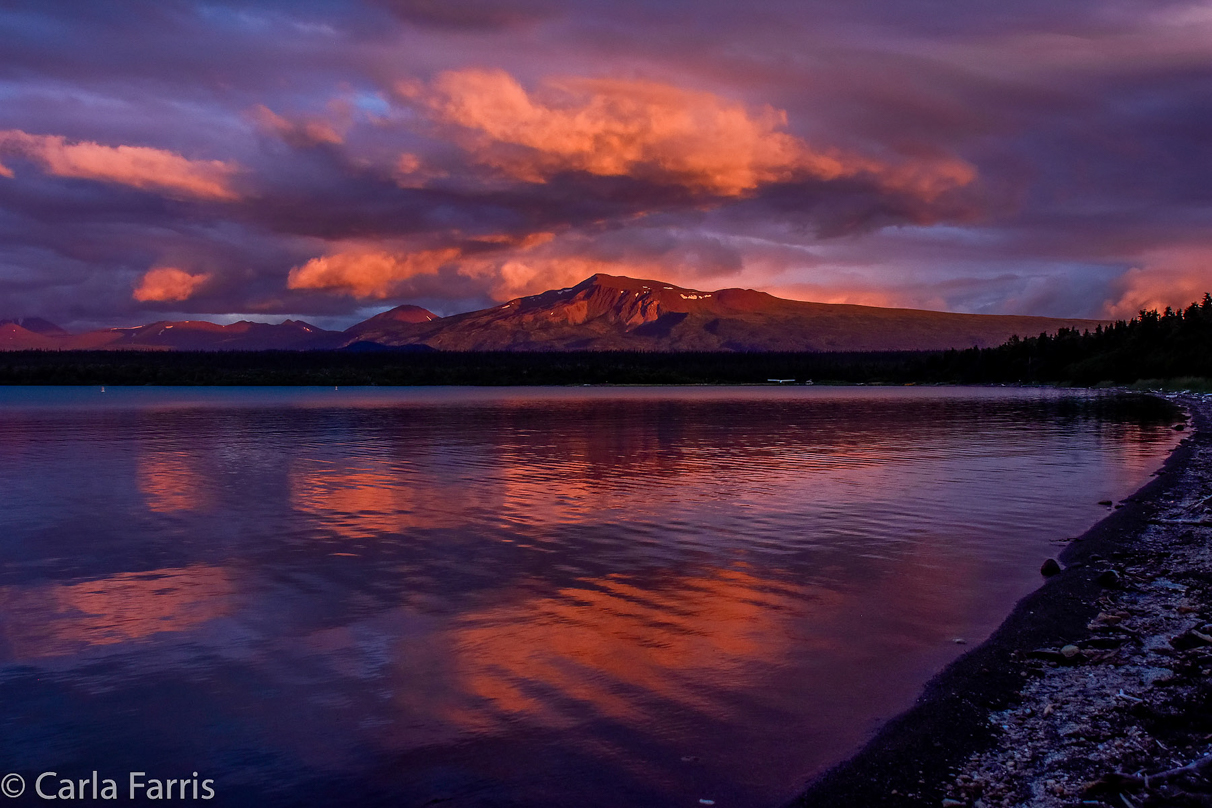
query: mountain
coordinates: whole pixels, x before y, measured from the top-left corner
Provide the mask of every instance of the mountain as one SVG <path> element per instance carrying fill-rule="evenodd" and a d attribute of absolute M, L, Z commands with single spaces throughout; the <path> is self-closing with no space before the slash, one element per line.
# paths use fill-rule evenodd
<path fill-rule="evenodd" d="M 243 321 L 224 326 L 204 321 L 162 321 L 130 328 L 110 328 L 73 335 L 39 318 L 0 321 L 0 350 L 58 349 L 67 350 L 322 350 L 340 348 L 361 351 L 403 347 L 410 350 L 489 351 L 639 350 L 644 351 L 872 351 L 925 350 L 999 345 L 1013 335 L 1032 336 L 1062 328 L 1093 329 L 1102 321 L 1019 316 L 962 314 L 786 300 L 758 291 L 734 288 L 705 292 L 654 281 L 598 274 L 573 287 L 515 299 L 497 307 L 443 317 L 417 306 L 405 305 L 380 313 L 342 332 L 328 331 L 294 319 L 276 325 Z"/>
<path fill-rule="evenodd" d="M 348 341 L 342 333 L 322 329 L 302 321 L 286 320 L 279 325 L 241 321 L 224 326 L 204 321 L 162 321 L 143 326 L 107 329 L 85 333 L 65 340 L 65 349 L 186 350 L 190 351 L 305 350 L 336 348 Z"/>
<path fill-rule="evenodd" d="M 16 321 L 8 320 L 0 324 L 0 350 L 29 350 L 52 349 L 58 347 L 59 339 L 33 331 L 22 326 Z"/>
<path fill-rule="evenodd" d="M 20 318 L 0 319 L 0 327 L 12 324 L 32 333 L 47 336 L 68 336 L 69 332 L 54 324 L 44 319 L 36 317 Z"/>
<path fill-rule="evenodd" d="M 1101 321 L 1020 316 L 962 314 L 786 300 L 761 292 L 737 288 L 706 292 L 653 281 L 598 274 L 573 287 L 516 299 L 494 308 L 417 322 L 379 315 L 345 332 L 358 340 L 394 346 L 425 345 L 442 350 L 833 351 L 927 350 L 999 345 L 1013 335 L 1030 336 L 1060 328 L 1094 329 Z"/>
<path fill-rule="evenodd" d="M 421 307 L 413 305 L 402 305 L 372 317 L 347 329 L 344 333 L 358 341 L 377 342 L 376 336 L 393 336 L 397 331 L 400 324 L 411 325 L 426 324 L 439 319 L 437 315 Z"/>
<path fill-rule="evenodd" d="M 31 320 L 23 320 L 24 326 L 10 320 L 0 325 L 0 350 L 191 350 L 211 351 L 234 350 L 302 350 L 338 348 L 349 340 L 342 332 L 328 331 L 302 321 L 287 320 L 277 325 L 242 321 L 224 326 L 204 321 L 161 321 L 138 327 L 101 329 L 73 335 L 43 320 L 35 321 L 51 327 L 37 332 L 31 331 L 28 324 Z"/>

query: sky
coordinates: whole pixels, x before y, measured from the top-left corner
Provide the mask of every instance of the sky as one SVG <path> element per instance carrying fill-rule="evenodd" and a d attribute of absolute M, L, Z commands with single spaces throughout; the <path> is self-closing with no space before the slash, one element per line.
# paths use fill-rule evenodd
<path fill-rule="evenodd" d="M 41 316 L 73 329 L 176 319 L 301 319 L 338 328 L 404 302 L 447 315 L 578 282 L 598 272 L 664 280 L 699 289 L 748 286 L 795 299 L 985 313 L 1125 318 L 1143 307 L 1183 306 L 1212 289 L 1212 2 L 1157 0 L 693 0 L 258 0 L 0 1 L 0 316 Z"/>

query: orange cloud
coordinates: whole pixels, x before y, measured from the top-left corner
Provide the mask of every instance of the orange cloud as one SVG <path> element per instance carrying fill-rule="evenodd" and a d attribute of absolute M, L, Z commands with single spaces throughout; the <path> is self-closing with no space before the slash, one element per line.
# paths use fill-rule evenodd
<path fill-rule="evenodd" d="M 485 235 L 445 248 L 422 248 L 396 243 L 333 243 L 330 254 L 312 259 L 290 271 L 288 288 L 323 290 L 371 300 L 413 295 L 421 286 L 434 287 L 441 269 L 445 282 L 457 277 L 492 299 L 503 301 L 575 284 L 597 273 L 642 277 L 660 277 L 673 282 L 701 280 L 703 274 L 692 253 L 596 250 L 593 241 L 575 233 L 541 231 L 525 235 Z"/>
<path fill-rule="evenodd" d="M 491 295 L 498 299 L 545 290 L 551 284 L 582 280 L 592 273 L 612 268 L 604 262 L 572 257 L 532 254 L 555 239 L 555 233 L 539 232 L 520 237 L 502 235 L 479 238 L 464 246 L 426 249 L 387 249 L 380 245 L 342 245 L 329 255 L 315 258 L 291 270 L 287 288 L 327 290 L 362 298 L 383 299 L 396 295 L 405 283 L 423 276 L 432 276 L 446 266 L 462 277 L 479 281 Z"/>
<path fill-rule="evenodd" d="M 396 165 L 397 174 L 403 177 L 414 175 L 421 169 L 422 163 L 420 159 L 416 154 L 410 153 L 403 153 L 398 159 Z"/>
<path fill-rule="evenodd" d="M 393 174 L 398 185 L 403 188 L 423 188 L 435 179 L 442 179 L 448 176 L 448 172 L 425 164 L 419 156 L 413 153 L 403 153 L 398 158 L 393 168 Z"/>
<path fill-rule="evenodd" d="M 132 295 L 135 300 L 142 302 L 152 302 L 181 301 L 189 299 L 211 277 L 208 273 L 192 274 L 176 268 L 164 267 L 150 270 L 142 278 Z"/>
<path fill-rule="evenodd" d="M 470 135 L 465 145 L 477 160 L 522 181 L 539 182 L 560 171 L 581 171 L 602 176 L 631 176 L 679 185 L 718 196 L 740 196 L 768 183 L 807 179 L 832 180 L 863 175 L 873 177 L 885 186 L 931 199 L 946 190 L 973 181 L 975 170 L 960 160 L 941 160 L 893 166 L 835 150 L 817 150 L 785 131 L 786 113 L 765 105 L 754 113 L 741 104 L 707 92 L 692 91 L 650 81 L 571 78 L 547 81 L 538 93 L 530 93 L 505 71 L 466 70 L 443 73 L 429 87 L 408 81 L 396 87 L 400 95 L 422 109 L 435 123 L 457 126 Z"/>
<path fill-rule="evenodd" d="M 1186 247 L 1155 251 L 1144 256 L 1141 266 L 1130 269 L 1113 283 L 1113 294 L 1118 294 L 1118 298 L 1108 303 L 1105 309 L 1107 316 L 1117 318 L 1130 318 L 1143 309 L 1163 310 L 1168 306 L 1176 308 L 1184 307 L 1203 298 L 1204 294 L 1212 291 L 1212 248 Z"/>
<path fill-rule="evenodd" d="M 291 270 L 288 279 L 288 289 L 318 289 L 343 292 L 361 298 L 383 299 L 389 297 L 398 284 L 418 275 L 434 273 L 442 266 L 459 257 L 461 251 L 456 248 L 436 249 L 400 254 L 380 250 L 356 249 L 316 258 Z"/>
<path fill-rule="evenodd" d="M 170 196 L 217 200 L 232 200 L 238 197 L 229 182 L 238 167 L 228 162 L 191 160 L 173 152 L 149 147 L 120 145 L 113 147 L 87 141 L 70 143 L 62 136 L 32 135 L 20 130 L 2 130 L 0 134 L 0 153 L 16 154 L 40 165 L 44 171 L 56 176 L 95 180 L 162 192 Z M 0 173 L 12 177 L 11 171 L 4 169 Z"/>

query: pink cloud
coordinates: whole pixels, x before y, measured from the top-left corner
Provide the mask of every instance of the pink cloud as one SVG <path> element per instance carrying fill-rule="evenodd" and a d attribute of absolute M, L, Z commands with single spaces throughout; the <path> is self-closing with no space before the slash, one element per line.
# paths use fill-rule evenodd
<path fill-rule="evenodd" d="M 462 131 L 462 145 L 480 162 L 521 181 L 540 183 L 560 171 L 581 171 L 602 176 L 630 176 L 677 185 L 720 196 L 741 196 L 769 183 L 810 179 L 826 181 L 852 177 L 868 177 L 886 188 L 932 199 L 947 190 L 970 183 L 977 175 L 970 165 L 958 159 L 918 160 L 896 166 L 834 149 L 817 149 L 783 130 L 787 124 L 786 113 L 766 105 L 755 110 L 715 94 L 650 81 L 576 78 L 550 79 L 532 94 L 505 71 L 472 69 L 443 73 L 429 86 L 414 82 L 399 83 L 397 93 L 439 125 Z"/>
<path fill-rule="evenodd" d="M 2 130 L 0 134 L 0 153 L 14 154 L 36 163 L 46 172 L 56 176 L 95 180 L 162 192 L 169 196 L 228 201 L 239 197 L 229 184 L 237 169 L 234 164 L 222 161 L 192 160 L 170 151 L 141 146 L 107 146 L 88 141 L 68 142 L 63 136 L 45 135 L 32 135 L 20 130 Z M 11 177 L 11 171 L 0 169 L 0 174 Z"/>
<path fill-rule="evenodd" d="M 1164 310 L 1167 306 L 1179 308 L 1202 299 L 1205 293 L 1212 292 L 1212 247 L 1182 247 L 1160 250 L 1144 255 L 1140 266 L 1130 269 L 1112 283 L 1112 292 L 1116 298 L 1108 302 L 1105 309 L 1107 315 L 1116 318 L 1130 318 L 1143 309 Z"/>
<path fill-rule="evenodd" d="M 292 120 L 274 112 L 264 105 L 258 105 L 248 114 L 259 126 L 295 146 L 309 146 L 325 144 L 338 145 L 344 143 L 344 136 L 333 123 L 317 118 Z"/>
<path fill-rule="evenodd" d="M 188 300 L 204 284 L 211 278 L 210 274 L 191 274 L 173 267 L 163 267 L 150 270 L 141 279 L 132 296 L 136 300 L 142 302 L 163 302 Z"/>

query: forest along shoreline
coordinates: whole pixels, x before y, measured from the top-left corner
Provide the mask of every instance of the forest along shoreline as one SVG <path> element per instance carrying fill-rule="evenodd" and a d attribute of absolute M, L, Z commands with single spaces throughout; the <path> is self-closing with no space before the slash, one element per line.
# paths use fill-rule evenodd
<path fill-rule="evenodd" d="M 1070 545 L 1056 560 L 1061 569 L 1021 602 L 988 641 L 956 661 L 932 681 L 914 707 L 888 724 L 854 757 L 817 778 L 790 806 L 970 806 L 974 807 L 1098 805 L 1126 808 L 1212 804 L 1212 396 L 1183 395 L 1167 397 L 1184 408 L 1194 428 L 1173 452 L 1155 480 L 1124 501 L 1124 505 Z"/>

